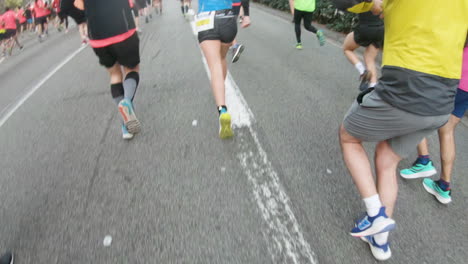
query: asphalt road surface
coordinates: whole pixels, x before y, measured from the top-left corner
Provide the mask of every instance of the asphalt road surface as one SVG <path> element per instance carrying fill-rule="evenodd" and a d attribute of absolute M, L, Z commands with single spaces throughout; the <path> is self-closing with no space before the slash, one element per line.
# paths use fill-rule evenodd
<path fill-rule="evenodd" d="M 364 208 L 356 189 L 343 163 L 338 142 L 337 129 L 345 113 L 357 95 L 358 77 L 355 70 L 345 59 L 340 48 L 333 41 L 320 48 L 313 34 L 303 32 L 304 51 L 295 50 L 294 28 L 290 21 L 255 6 L 251 9 L 252 27 L 239 30 L 238 40 L 247 46 L 239 61 L 231 66 L 228 82 L 229 106 L 234 115 L 235 139 L 222 141 L 218 137 L 217 114 L 202 56 L 190 23 L 181 15 L 178 1 L 167 1 L 163 16 L 154 16 L 149 24 L 143 24 L 141 39 L 141 83 L 134 102 L 143 130 L 130 143 L 122 140 L 116 106 L 111 99 L 107 73 L 99 64 L 90 46 L 81 48 L 76 28 L 66 35 L 51 30 L 51 35 L 42 45 L 31 35 L 24 37 L 25 49 L 0 62 L 0 251 L 10 249 L 16 253 L 16 263 L 348 263 L 375 263 L 367 245 L 348 233 Z M 452 204 L 441 205 L 423 189 L 421 180 L 399 180 L 400 188 L 395 217 L 398 227 L 390 236 L 393 256 L 387 263 L 465 263 L 468 258 L 468 161 L 468 127 L 465 122 L 456 129 L 457 159 L 454 171 Z M 430 146 L 434 161 L 439 164 L 437 136 L 431 135 Z M 412 158 L 401 162 L 400 169 L 411 165 Z M 110 246 L 102 244 L 106 236 L 113 237 Z M 367 151 L 372 154 L 373 144 L 366 144 Z"/>

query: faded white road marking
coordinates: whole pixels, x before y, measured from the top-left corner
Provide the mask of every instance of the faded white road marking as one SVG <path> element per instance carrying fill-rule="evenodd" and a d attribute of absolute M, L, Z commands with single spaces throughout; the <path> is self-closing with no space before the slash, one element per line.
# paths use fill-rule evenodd
<path fill-rule="evenodd" d="M 233 124 L 234 128 L 240 128 L 236 131 L 238 139 L 240 137 L 239 150 L 237 156 L 244 171 L 248 177 L 249 182 L 252 184 L 254 197 L 267 228 L 263 231 L 267 244 L 269 250 L 274 263 L 310 263 L 315 264 L 317 262 L 309 244 L 304 238 L 300 227 L 290 206 L 290 200 L 279 180 L 278 175 L 268 158 L 267 154 L 260 143 L 257 132 L 251 127 L 255 120 L 252 112 L 230 73 L 229 72 L 226 81 L 226 103 L 232 116 Z M 202 60 L 209 78 L 210 75 L 206 60 L 202 53 Z M 191 23 L 193 32 L 196 36 L 195 22 Z M 252 146 L 252 139 L 254 143 Z"/>
<path fill-rule="evenodd" d="M 0 129 L 4 125 L 13 114 L 28 100 L 33 94 L 59 70 L 72 59 L 84 49 L 86 48 L 86 46 L 82 46 L 66 58 L 42 79 L 33 87 L 27 92 L 17 101 L 6 109 L 2 110 L 0 113 L 4 113 L 0 118 Z"/>

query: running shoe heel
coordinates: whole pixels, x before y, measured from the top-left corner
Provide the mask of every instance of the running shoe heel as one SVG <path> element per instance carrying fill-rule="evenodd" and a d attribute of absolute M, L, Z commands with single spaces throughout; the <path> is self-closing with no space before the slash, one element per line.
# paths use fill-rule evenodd
<path fill-rule="evenodd" d="M 325 40 L 326 42 L 324 34 L 322 30 L 317 30 L 317 33 L 316 33 L 319 43 L 320 46 L 324 46 L 325 44 Z"/>
<path fill-rule="evenodd" d="M 229 113 L 222 113 L 219 118 L 220 127 L 219 136 L 221 139 L 225 139 L 233 137 L 233 131 L 231 125 L 231 117 Z"/>
<path fill-rule="evenodd" d="M 119 104 L 118 108 L 128 132 L 132 134 L 136 134 L 140 132 L 141 128 L 141 127 L 140 123 L 135 114 L 131 101 L 127 99 L 123 99 Z"/>

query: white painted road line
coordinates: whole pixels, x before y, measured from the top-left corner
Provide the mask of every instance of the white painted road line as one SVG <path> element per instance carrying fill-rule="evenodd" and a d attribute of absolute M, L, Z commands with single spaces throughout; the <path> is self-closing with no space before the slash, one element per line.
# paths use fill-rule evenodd
<path fill-rule="evenodd" d="M 86 46 L 82 46 L 71 54 L 58 65 L 51 71 L 33 87 L 27 92 L 15 103 L 7 108 L 2 110 L 2 113 L 6 113 L 0 117 L 0 129 L 4 125 L 13 114 L 28 100 L 33 94 L 59 70 L 79 53 L 86 48 Z"/>
<path fill-rule="evenodd" d="M 252 112 L 230 73 L 228 73 L 225 84 L 226 86 L 226 103 L 233 118 L 233 126 L 238 128 L 236 137 L 240 138 L 238 158 L 243 169 L 253 187 L 253 191 L 254 197 L 265 223 L 265 230 L 263 230 L 268 249 L 274 263 L 308 263 L 315 264 L 317 262 L 309 244 L 304 238 L 300 227 L 290 206 L 290 200 L 281 184 L 277 173 L 269 160 L 267 155 L 259 141 L 258 136 L 252 125 L 255 120 Z M 207 63 L 202 52 L 202 60 L 209 78 L 210 75 Z M 191 22 L 192 32 L 196 35 L 195 23 Z M 247 134 L 239 128 L 248 128 Z"/>

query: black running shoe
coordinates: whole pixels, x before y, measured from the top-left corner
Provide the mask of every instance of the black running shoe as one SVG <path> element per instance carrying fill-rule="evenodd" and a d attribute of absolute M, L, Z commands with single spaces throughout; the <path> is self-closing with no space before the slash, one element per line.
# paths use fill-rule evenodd
<path fill-rule="evenodd" d="M 8 252 L 4 254 L 0 259 L 0 264 L 13 264 L 14 258 L 11 252 Z"/>
<path fill-rule="evenodd" d="M 237 44 L 237 46 L 236 47 L 231 50 L 233 50 L 233 54 L 232 63 L 234 63 L 238 61 L 242 52 L 243 52 L 244 48 L 245 47 L 241 44 Z"/>

